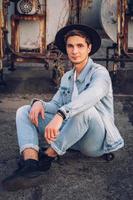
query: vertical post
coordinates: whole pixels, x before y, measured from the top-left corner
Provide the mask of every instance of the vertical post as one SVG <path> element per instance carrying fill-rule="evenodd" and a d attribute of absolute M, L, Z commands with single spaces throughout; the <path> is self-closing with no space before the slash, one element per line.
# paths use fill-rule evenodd
<path fill-rule="evenodd" d="M 44 8 L 41 19 L 39 19 L 40 21 L 40 53 L 43 54 L 45 53 L 46 45 L 46 24 L 47 10 L 47 0 L 44 0 Z"/>
<path fill-rule="evenodd" d="M 45 37 L 46 33 L 45 29 L 45 25 L 44 20 L 45 20 L 43 16 L 42 16 L 39 21 L 40 23 L 40 53 L 43 54 L 45 50 L 45 46 L 46 42 Z"/>
<path fill-rule="evenodd" d="M 2 28 L 4 27 L 4 23 L 3 8 L 3 3 L 1 0 L 0 5 L 0 73 L 1 83 L 3 80 L 3 59 L 4 55 L 3 48 L 3 33 Z"/>
<path fill-rule="evenodd" d="M 9 2 L 4 0 L 1 0 L 0 3 L 0 77 L 1 81 L 0 83 L 1 85 L 5 85 L 5 83 L 3 79 L 3 61 L 5 54 L 4 47 L 5 43 L 4 38 L 5 40 L 5 31 L 7 27 L 6 28 L 7 18 L 7 10 Z"/>
<path fill-rule="evenodd" d="M 20 41 L 19 36 L 19 20 L 14 17 L 16 16 L 12 16 L 11 19 L 11 43 L 12 47 L 15 52 L 19 52 L 20 44 L 18 43 L 20 43 L 19 39 Z"/>
<path fill-rule="evenodd" d="M 121 27 L 122 23 L 121 25 L 122 18 L 121 13 L 122 15 L 121 11 L 122 13 L 122 0 L 117 0 L 117 37 L 118 51 L 118 56 L 122 55 L 121 54 L 121 45 L 122 47 L 121 42 L 122 33 L 121 30 L 122 28 Z"/>

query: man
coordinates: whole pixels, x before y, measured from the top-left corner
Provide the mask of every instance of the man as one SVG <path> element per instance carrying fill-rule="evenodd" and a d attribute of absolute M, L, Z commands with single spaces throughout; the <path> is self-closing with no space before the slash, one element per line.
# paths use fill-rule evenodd
<path fill-rule="evenodd" d="M 73 69 L 67 72 L 62 78 L 59 90 L 57 92 L 50 102 L 46 102 L 36 99 L 33 100 L 31 105 L 27 105 L 18 109 L 16 117 L 18 140 L 21 154 L 23 158 L 18 170 L 3 181 L 3 186 L 9 190 L 14 190 L 24 188 L 26 182 L 27 186 L 31 186 L 37 176 L 41 175 L 42 173 L 50 168 L 52 162 L 57 155 L 64 155 L 69 148 L 78 150 L 85 155 L 94 157 L 101 156 L 107 153 L 118 150 L 119 148 L 123 147 L 124 143 L 120 134 L 114 123 L 113 99 L 111 82 L 109 74 L 105 67 L 98 64 L 94 63 L 90 57 L 93 54 L 100 48 L 101 40 L 97 32 L 88 26 L 77 24 L 79 25 L 70 25 L 63 28 L 58 32 L 55 39 L 55 43 L 62 52 L 68 55 L 68 57 L 73 64 Z M 42 152 L 39 151 L 38 137 L 38 133 L 42 133 L 44 135 L 44 139 L 50 146 Z"/>

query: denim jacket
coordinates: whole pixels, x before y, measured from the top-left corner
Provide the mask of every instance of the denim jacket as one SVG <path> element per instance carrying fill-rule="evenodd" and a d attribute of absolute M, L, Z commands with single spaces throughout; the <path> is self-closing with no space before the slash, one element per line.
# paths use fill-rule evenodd
<path fill-rule="evenodd" d="M 71 101 L 71 98 L 73 89 L 74 73 L 74 69 L 71 70 L 65 73 L 61 80 L 60 88 L 59 88 L 57 92 L 54 96 L 51 101 L 47 102 L 43 101 L 46 113 L 47 112 L 55 114 L 59 108 L 65 115 L 67 119 L 76 115 L 79 113 L 84 111 L 94 106 L 100 115 L 103 121 L 105 127 L 106 133 L 106 134 L 103 146 L 105 153 L 111 152 L 116 150 L 124 146 L 124 142 L 117 128 L 114 123 L 114 113 L 113 102 L 112 85 L 110 77 L 108 72 L 105 67 L 93 62 L 94 61 L 90 58 L 89 57 L 88 62 L 84 68 L 81 72 L 76 81 L 76 83 L 78 90 L 79 95 L 78 96 L 75 100 Z"/>

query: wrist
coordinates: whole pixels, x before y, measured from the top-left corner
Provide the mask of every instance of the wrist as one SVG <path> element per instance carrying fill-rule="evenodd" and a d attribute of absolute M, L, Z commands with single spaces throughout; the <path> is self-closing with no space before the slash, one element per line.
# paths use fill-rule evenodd
<path fill-rule="evenodd" d="M 56 119 L 62 123 L 63 121 L 63 119 L 61 115 L 57 113 L 55 116 Z"/>
<path fill-rule="evenodd" d="M 42 100 L 36 99 L 35 98 L 32 102 L 31 107 L 34 106 L 32 105 L 38 102 L 40 102 L 43 107 L 43 103 Z"/>
<path fill-rule="evenodd" d="M 58 110 L 57 113 L 60 117 L 61 116 L 64 121 L 66 118 L 65 114 L 62 112 L 64 111 Z"/>

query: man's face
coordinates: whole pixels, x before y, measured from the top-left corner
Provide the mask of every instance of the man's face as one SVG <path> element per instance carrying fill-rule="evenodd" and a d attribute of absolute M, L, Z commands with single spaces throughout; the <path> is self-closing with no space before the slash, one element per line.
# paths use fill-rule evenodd
<path fill-rule="evenodd" d="M 81 64 L 85 62 L 86 59 L 87 61 L 88 57 L 89 52 L 90 54 L 91 48 L 91 43 L 89 46 L 86 42 L 85 38 L 83 38 L 79 36 L 71 36 L 69 37 L 68 38 L 66 44 L 66 49 L 68 56 L 68 57 L 73 64 Z"/>

